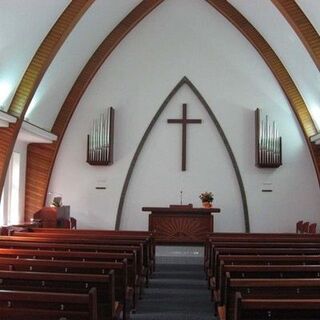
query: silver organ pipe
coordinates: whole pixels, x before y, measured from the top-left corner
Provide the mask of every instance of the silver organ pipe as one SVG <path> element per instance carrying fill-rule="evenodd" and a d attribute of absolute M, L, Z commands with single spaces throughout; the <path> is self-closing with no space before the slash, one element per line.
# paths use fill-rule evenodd
<path fill-rule="evenodd" d="M 113 163 L 113 145 L 114 123 L 114 108 L 110 107 L 100 114 L 98 118 L 93 120 L 91 129 L 89 134 L 87 138 L 87 162 L 92 165 L 109 165 Z"/>
<path fill-rule="evenodd" d="M 278 167 L 282 165 L 282 143 L 281 139 L 276 122 L 274 121 L 271 122 L 267 114 L 263 120 L 261 117 L 261 110 L 256 108 L 256 165 L 259 167 L 265 167 L 274 168 Z"/>

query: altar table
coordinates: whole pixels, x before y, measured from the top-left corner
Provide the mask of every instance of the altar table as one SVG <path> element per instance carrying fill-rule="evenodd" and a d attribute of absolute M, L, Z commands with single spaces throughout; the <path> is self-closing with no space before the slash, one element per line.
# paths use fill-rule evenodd
<path fill-rule="evenodd" d="M 168 207 L 143 207 L 142 211 L 151 212 L 149 216 L 149 231 L 154 233 L 156 244 L 167 244 L 165 245 L 174 244 L 189 245 L 193 244 L 196 245 L 203 244 L 208 233 L 212 233 L 214 230 L 214 220 L 213 213 L 220 213 L 220 208 L 195 208 L 190 204 L 188 205 L 171 205 Z"/>

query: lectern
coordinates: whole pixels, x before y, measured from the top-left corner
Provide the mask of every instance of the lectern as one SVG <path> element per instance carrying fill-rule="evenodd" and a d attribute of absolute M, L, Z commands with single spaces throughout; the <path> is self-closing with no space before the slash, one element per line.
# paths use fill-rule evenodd
<path fill-rule="evenodd" d="M 42 227 L 47 228 L 51 228 L 64 227 L 66 223 L 65 222 L 65 221 L 69 221 L 70 217 L 70 206 L 64 206 L 60 207 L 44 207 L 35 213 L 33 217 L 36 220 L 41 220 Z"/>
<path fill-rule="evenodd" d="M 219 208 L 194 208 L 191 203 L 190 205 L 171 205 L 168 207 L 143 207 L 142 210 L 152 212 L 149 216 L 149 231 L 154 233 L 156 244 L 163 244 L 170 245 L 170 244 L 193 245 L 204 244 L 207 234 L 213 232 L 214 228 L 214 218 L 212 214 L 221 212 Z"/>

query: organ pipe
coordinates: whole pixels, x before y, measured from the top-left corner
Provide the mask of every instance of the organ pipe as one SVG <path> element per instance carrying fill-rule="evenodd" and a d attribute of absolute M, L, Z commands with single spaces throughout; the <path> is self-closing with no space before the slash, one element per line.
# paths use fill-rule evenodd
<path fill-rule="evenodd" d="M 114 108 L 110 107 L 98 116 L 100 117 L 93 120 L 91 128 L 90 133 L 87 137 L 87 162 L 92 165 L 111 165 L 113 162 L 113 153 L 114 119 Z"/>
<path fill-rule="evenodd" d="M 265 115 L 263 120 L 261 116 L 261 111 L 258 107 L 256 110 L 256 166 L 264 168 L 276 168 L 282 165 L 282 138 L 280 137 L 277 125 L 275 121 L 271 122 L 268 115 Z"/>

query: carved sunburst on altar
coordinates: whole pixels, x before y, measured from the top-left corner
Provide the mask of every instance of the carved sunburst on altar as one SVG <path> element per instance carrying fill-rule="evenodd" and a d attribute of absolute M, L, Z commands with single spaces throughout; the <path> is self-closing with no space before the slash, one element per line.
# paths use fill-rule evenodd
<path fill-rule="evenodd" d="M 168 207 L 143 207 L 142 210 L 152 212 L 149 216 L 149 231 L 153 232 L 156 243 L 161 244 L 183 244 L 188 245 L 190 244 L 203 245 L 206 239 L 208 233 L 214 232 L 214 221 L 212 213 L 220 213 L 220 208 L 193 208 L 192 204 L 188 205 L 171 205 Z"/>
<path fill-rule="evenodd" d="M 157 226 L 157 233 L 160 233 L 159 239 L 169 239 L 177 241 L 199 241 L 208 230 L 208 226 L 200 220 L 196 218 L 182 219 L 178 219 L 171 217 L 173 218 L 166 218 L 165 220 L 158 218 L 154 221 Z"/>

